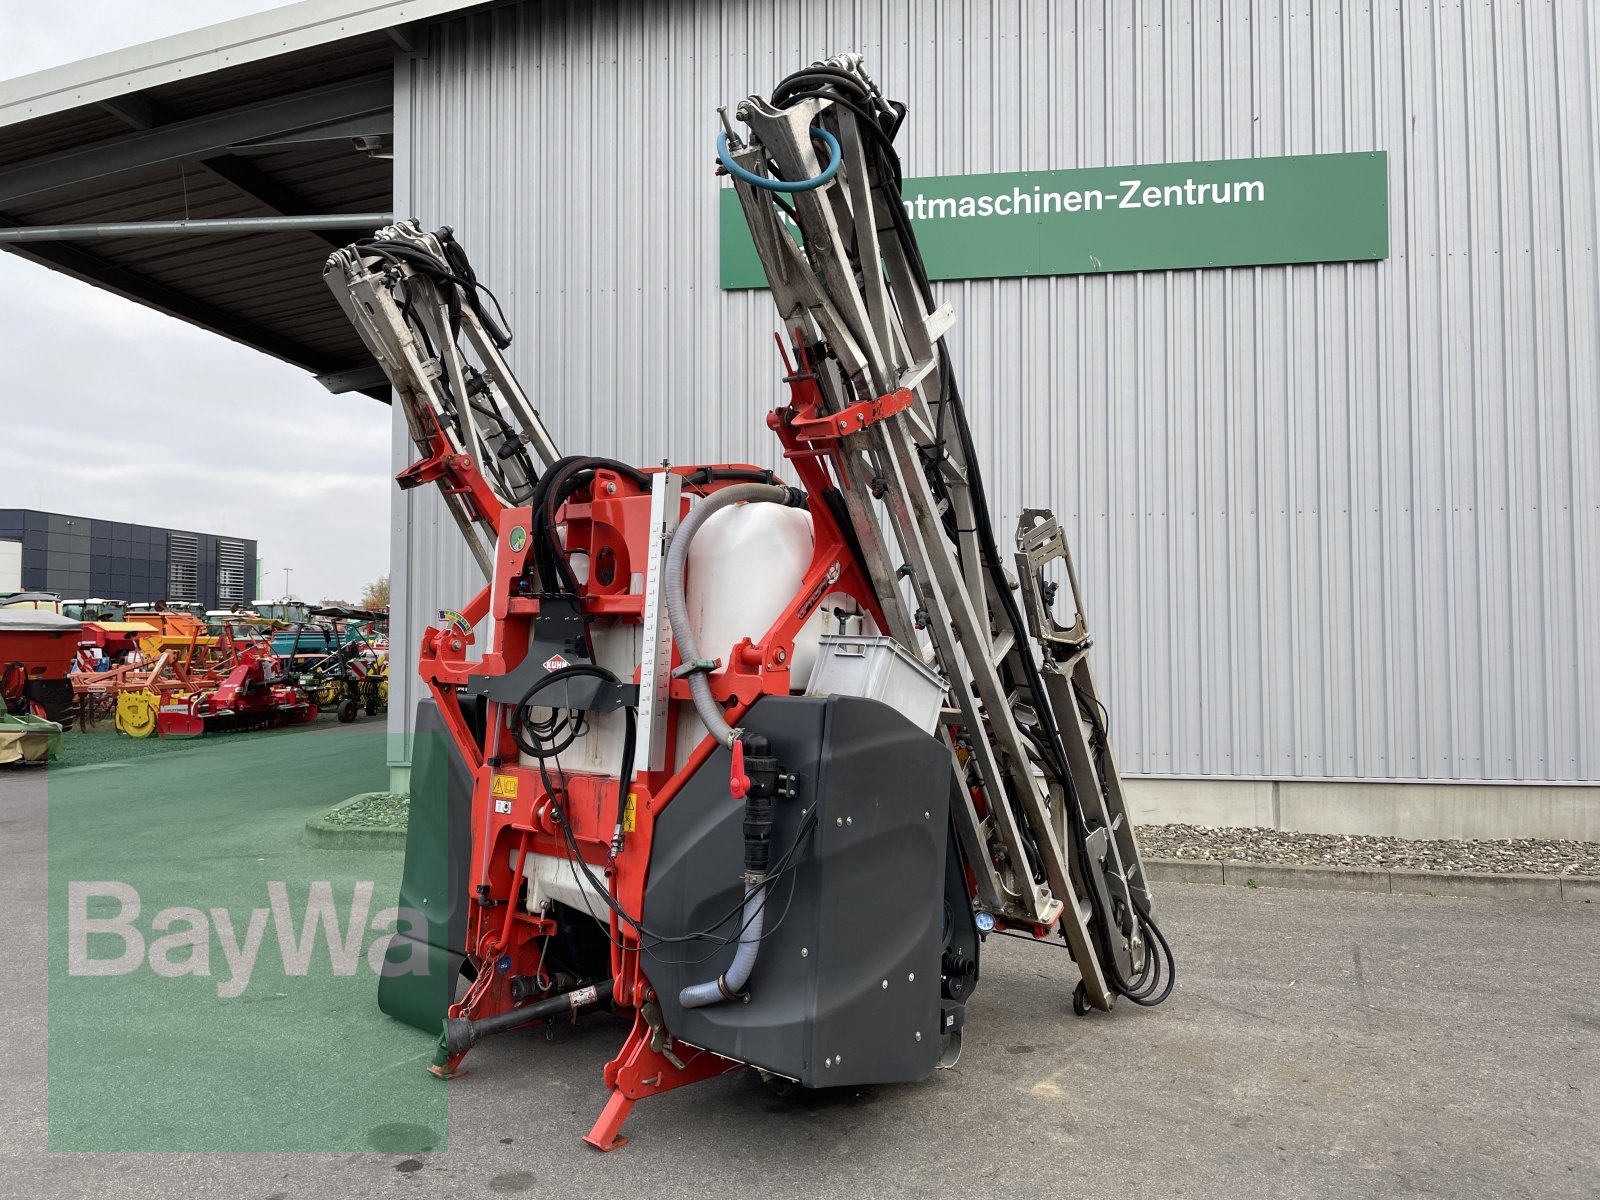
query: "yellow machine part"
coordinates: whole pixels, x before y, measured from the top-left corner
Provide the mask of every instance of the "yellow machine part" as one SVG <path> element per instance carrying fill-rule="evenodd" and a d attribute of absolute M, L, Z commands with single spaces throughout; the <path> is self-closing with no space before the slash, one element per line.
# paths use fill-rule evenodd
<path fill-rule="evenodd" d="M 160 697 L 155 691 L 146 689 L 124 691 L 118 694 L 116 703 L 115 728 L 120 732 L 136 738 L 148 737 L 156 733 L 157 715 L 160 704 Z"/>
<path fill-rule="evenodd" d="M 210 635 L 174 636 L 158 632 L 154 632 L 138 639 L 140 651 L 147 660 L 152 660 L 168 649 L 180 653 L 191 649 L 198 655 L 212 650 L 221 639 Z"/>

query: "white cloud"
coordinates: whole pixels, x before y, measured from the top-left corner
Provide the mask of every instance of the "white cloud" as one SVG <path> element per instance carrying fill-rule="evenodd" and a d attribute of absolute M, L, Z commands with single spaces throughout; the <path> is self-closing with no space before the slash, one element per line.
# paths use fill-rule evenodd
<path fill-rule="evenodd" d="M 287 565 L 297 594 L 354 598 L 363 584 L 388 571 L 389 409 L 364 395 L 330 396 L 305 371 L 11 255 L 0 254 L 0 344 L 6 349 L 0 392 L 0 507 L 18 506 L 257 538 L 267 576 L 263 588 L 276 595 Z M 0 4 L 0 72 L 12 77 L 276 6 L 259 0 L 75 0 L 59 5 Z"/>
<path fill-rule="evenodd" d="M 59 0 L 54 4 L 0 3 L 0 71 L 11 78 L 278 7 L 272 0 Z"/>

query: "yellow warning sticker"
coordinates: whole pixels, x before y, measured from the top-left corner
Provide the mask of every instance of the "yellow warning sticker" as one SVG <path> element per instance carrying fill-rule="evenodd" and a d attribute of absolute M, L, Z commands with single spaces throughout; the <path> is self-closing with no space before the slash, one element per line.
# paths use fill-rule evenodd
<path fill-rule="evenodd" d="M 622 819 L 622 826 L 624 833 L 634 833 L 636 825 L 636 805 L 637 797 L 636 793 L 630 792 L 627 797 Z"/>
<path fill-rule="evenodd" d="M 518 793 L 518 781 L 516 777 L 507 775 L 502 775 L 492 778 L 492 797 L 506 797 L 515 798 Z"/>

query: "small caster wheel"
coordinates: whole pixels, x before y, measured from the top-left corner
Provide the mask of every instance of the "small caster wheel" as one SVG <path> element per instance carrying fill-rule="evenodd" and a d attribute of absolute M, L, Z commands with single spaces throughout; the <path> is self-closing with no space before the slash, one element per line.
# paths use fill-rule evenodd
<path fill-rule="evenodd" d="M 1092 1008 L 1084 983 L 1080 981 L 1075 988 L 1072 997 L 1072 1007 L 1074 1014 L 1081 1017 L 1087 1015 Z"/>
<path fill-rule="evenodd" d="M 337 717 L 340 723 L 352 723 L 358 715 L 358 706 L 354 700 L 346 700 L 340 703 L 337 712 Z"/>

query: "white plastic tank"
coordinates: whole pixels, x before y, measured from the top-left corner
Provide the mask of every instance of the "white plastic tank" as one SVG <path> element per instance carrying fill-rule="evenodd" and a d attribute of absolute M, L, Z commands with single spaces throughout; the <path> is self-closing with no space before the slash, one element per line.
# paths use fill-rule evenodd
<path fill-rule="evenodd" d="M 811 517 L 806 511 L 769 503 L 735 505 L 712 515 L 695 535 L 688 553 L 686 595 L 689 616 L 701 654 L 727 662 L 734 646 L 747 637 L 759 642 L 800 589 L 812 558 L 814 538 Z"/>

